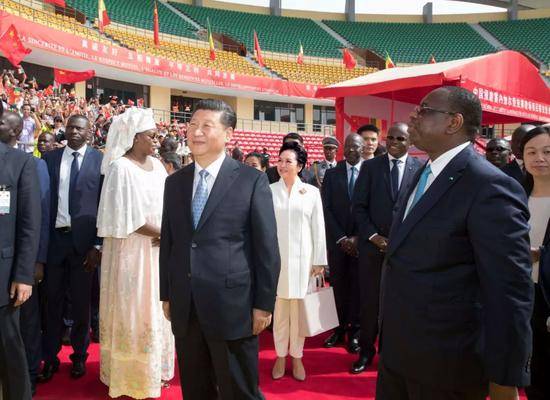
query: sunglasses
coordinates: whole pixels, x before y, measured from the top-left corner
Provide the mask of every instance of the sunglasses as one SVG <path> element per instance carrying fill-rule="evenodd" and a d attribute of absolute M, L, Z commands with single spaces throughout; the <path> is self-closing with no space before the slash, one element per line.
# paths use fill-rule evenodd
<path fill-rule="evenodd" d="M 496 147 L 488 147 L 486 148 L 486 152 L 490 152 L 497 151 L 499 152 L 510 151 L 510 149 L 504 147 L 498 146 Z"/>
<path fill-rule="evenodd" d="M 440 113 L 450 115 L 454 115 L 458 113 L 454 112 L 453 112 L 445 110 L 436 109 L 428 106 L 420 105 L 421 106 L 416 106 L 415 109 L 414 109 L 417 115 L 422 117 L 426 115 L 436 113 Z"/>
<path fill-rule="evenodd" d="M 400 142 L 404 142 L 408 139 L 404 137 L 397 137 L 391 136 L 387 136 L 387 140 L 391 140 L 391 141 L 395 140 Z"/>

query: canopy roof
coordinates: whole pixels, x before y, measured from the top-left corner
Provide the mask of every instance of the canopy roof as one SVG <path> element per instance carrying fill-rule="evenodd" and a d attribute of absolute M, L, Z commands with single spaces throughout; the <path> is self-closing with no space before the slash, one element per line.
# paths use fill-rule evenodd
<path fill-rule="evenodd" d="M 485 124 L 521 122 L 526 121 L 539 121 L 550 122 L 550 89 L 540 75 L 537 67 L 530 62 L 528 58 L 518 52 L 506 50 L 496 53 L 465 59 L 407 67 L 390 68 L 350 80 L 331 85 L 317 90 L 317 97 L 377 96 L 413 104 L 419 104 L 424 96 L 435 88 L 443 86 L 460 86 L 473 91 L 479 96 L 483 107 Z"/>

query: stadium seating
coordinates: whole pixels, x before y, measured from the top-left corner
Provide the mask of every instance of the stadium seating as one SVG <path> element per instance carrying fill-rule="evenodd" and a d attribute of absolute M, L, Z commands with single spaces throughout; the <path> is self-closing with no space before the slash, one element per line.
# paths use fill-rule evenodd
<path fill-rule="evenodd" d="M 93 30 L 81 24 L 73 18 L 65 15 L 60 15 L 46 10 L 41 10 L 29 7 L 23 4 L 10 0 L 2 0 L 1 3 L 6 12 L 55 29 L 61 31 L 77 35 L 77 36 L 105 44 L 112 44 L 112 41 Z"/>
<path fill-rule="evenodd" d="M 209 57 L 209 49 L 205 47 L 195 46 L 182 42 L 161 41 L 160 46 L 156 47 L 152 37 L 106 26 L 105 33 L 127 46 L 140 52 L 198 66 L 256 76 L 266 76 L 262 70 L 246 61 L 247 60 L 235 53 L 221 50 L 216 50 L 216 60 L 212 61 Z"/>
<path fill-rule="evenodd" d="M 353 69 L 346 69 L 343 65 L 331 64 L 313 64 L 305 62 L 301 65 L 297 64 L 296 60 L 288 60 L 264 59 L 265 65 L 272 70 L 292 81 L 299 82 L 326 85 L 350 79 L 376 71 L 378 69 L 358 66 Z"/>
<path fill-rule="evenodd" d="M 357 47 L 369 49 L 384 57 L 387 51 L 390 55 L 393 61 L 397 63 L 427 63 L 432 54 L 437 61 L 443 61 L 471 57 L 494 52 L 494 48 L 466 23 L 436 23 L 432 24 L 414 23 L 385 23 L 328 21 L 323 22 Z"/>
<path fill-rule="evenodd" d="M 153 0 L 104 0 L 108 13 L 110 19 L 115 22 L 144 29 L 153 30 L 153 14 L 154 4 Z M 160 32 L 191 38 L 196 38 L 196 28 L 166 7 L 158 1 L 159 27 Z M 94 21 L 98 15 L 97 9 L 98 5 L 98 0 L 66 0 L 68 5 L 84 13 L 90 21 Z"/>
<path fill-rule="evenodd" d="M 521 20 L 509 21 L 483 22 L 479 24 L 488 31 L 507 47 L 514 50 L 530 52 L 544 62 L 550 65 L 550 18 L 543 18 L 539 19 Z"/>
<path fill-rule="evenodd" d="M 254 47 L 253 38 L 253 30 L 257 32 L 262 50 L 265 50 L 282 53 L 297 54 L 299 50 L 299 44 L 302 43 L 305 55 L 311 56 L 333 58 L 340 58 L 341 54 L 338 49 L 342 45 L 316 24 L 313 20 L 301 18 L 283 17 L 272 16 L 202 7 L 197 7 L 181 3 L 170 2 L 170 4 L 203 26 L 207 27 L 207 17 L 209 20 L 213 31 L 225 34 L 246 45 L 250 52 Z"/>
<path fill-rule="evenodd" d="M 245 131 L 235 130 L 228 147 L 232 148 L 238 140 L 239 146 L 245 155 L 257 149 L 261 150 L 265 147 L 270 155 L 270 161 L 272 165 L 278 160 L 278 153 L 285 135 L 280 133 L 261 133 L 249 131 Z M 301 134 L 304 139 L 304 145 L 308 153 L 308 165 L 314 161 L 324 159 L 322 142 L 323 136 L 312 134 Z"/>

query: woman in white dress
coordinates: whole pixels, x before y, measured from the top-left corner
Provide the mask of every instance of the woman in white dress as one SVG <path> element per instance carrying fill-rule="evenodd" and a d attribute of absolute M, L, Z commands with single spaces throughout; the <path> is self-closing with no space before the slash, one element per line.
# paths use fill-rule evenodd
<path fill-rule="evenodd" d="M 299 335 L 298 301 L 306 296 L 310 276 L 323 274 L 327 260 L 324 219 L 320 193 L 316 187 L 302 182 L 297 174 L 305 167 L 307 160 L 307 153 L 299 144 L 292 142 L 283 144 L 280 151 L 277 169 L 281 179 L 271 185 L 276 221 L 281 263 L 273 321 L 273 333 L 277 358 L 272 371 L 272 379 L 281 379 L 285 373 L 286 356 L 290 354 L 292 361 L 292 370 L 294 378 L 300 381 L 305 380 L 306 374 L 302 361 L 305 338 Z"/>
<path fill-rule="evenodd" d="M 109 130 L 102 170 L 105 176 L 98 213 L 98 235 L 104 237 L 101 270 L 100 301 L 100 380 L 109 387 L 109 395 L 114 398 L 124 395 L 137 399 L 160 397 L 162 384 L 174 377 L 174 341 L 170 324 L 164 317 L 159 291 L 159 243 L 164 184 L 167 173 L 160 161 L 152 157 L 156 147 L 156 127 L 151 110 L 132 108 L 115 118 Z"/>
<path fill-rule="evenodd" d="M 533 348 L 531 362 L 531 385 L 526 388 L 527 399 L 550 399 L 550 386 L 548 374 L 550 370 L 550 307 L 545 298 L 539 284 L 539 261 L 544 238 L 547 230 L 550 217 L 550 128 L 538 127 L 532 129 L 526 133 L 521 142 L 524 165 L 527 172 L 526 181 L 526 187 L 529 197 L 528 203 L 530 214 L 530 238 L 533 262 L 532 277 L 535 284 L 535 304 L 532 319 L 533 341 Z"/>

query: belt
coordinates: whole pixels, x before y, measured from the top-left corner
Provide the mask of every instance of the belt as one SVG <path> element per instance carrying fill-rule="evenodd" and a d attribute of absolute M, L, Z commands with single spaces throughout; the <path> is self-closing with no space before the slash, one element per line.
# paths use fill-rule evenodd
<path fill-rule="evenodd" d="M 70 228 L 72 227 L 62 227 L 58 228 L 55 228 L 56 231 L 62 233 L 70 233 L 72 229 Z"/>

